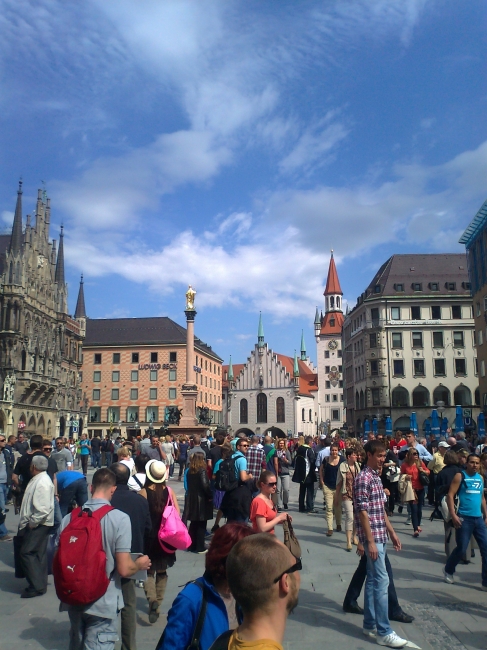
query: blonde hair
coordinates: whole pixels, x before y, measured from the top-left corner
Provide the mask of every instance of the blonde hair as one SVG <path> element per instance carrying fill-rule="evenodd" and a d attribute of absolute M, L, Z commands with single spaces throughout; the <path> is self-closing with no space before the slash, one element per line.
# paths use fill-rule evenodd
<path fill-rule="evenodd" d="M 119 459 L 122 458 L 131 458 L 131 453 L 128 447 L 124 446 L 121 446 L 117 451 L 117 456 Z"/>

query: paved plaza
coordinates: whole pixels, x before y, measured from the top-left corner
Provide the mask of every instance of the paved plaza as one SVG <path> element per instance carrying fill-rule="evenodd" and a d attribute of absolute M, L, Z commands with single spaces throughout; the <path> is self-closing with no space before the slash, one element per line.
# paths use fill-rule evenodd
<path fill-rule="evenodd" d="M 397 554 L 391 547 L 389 553 L 400 603 L 405 611 L 415 616 L 416 620 L 410 625 L 392 624 L 397 633 L 424 649 L 485 649 L 487 645 L 487 592 L 481 591 L 479 550 L 469 566 L 459 566 L 454 585 L 444 584 L 442 574 L 444 560 L 442 522 L 425 520 L 421 537 L 417 540 L 412 538 L 412 527 L 405 525 L 405 515 L 394 515 L 392 521 L 402 540 L 403 550 Z M 288 621 L 284 645 L 287 650 L 315 650 L 319 648 L 340 648 L 344 650 L 359 650 L 377 647 L 374 641 L 364 637 L 361 630 L 362 616 L 344 613 L 341 606 L 350 579 L 358 563 L 357 555 L 345 552 L 345 533 L 335 533 L 331 539 L 324 536 L 326 527 L 319 492 L 317 502 L 321 514 L 307 515 L 297 513 L 297 488 L 292 485 L 290 510 L 303 551 L 303 567 L 298 607 Z M 58 611 L 59 603 L 50 577 L 47 596 L 22 601 L 19 596 L 26 582 L 14 578 L 12 543 L 0 543 L 0 650 L 21 650 L 28 649 L 65 650 L 68 646 L 68 616 Z M 148 624 L 147 605 L 142 588 L 138 591 L 138 650 L 153 650 L 163 630 L 167 611 L 183 584 L 203 574 L 205 557 L 178 551 L 176 564 L 169 570 L 169 582 L 159 621 L 153 625 Z M 10 511 L 6 522 L 12 534 L 16 529 L 17 519 Z M 169 481 L 181 500 L 183 493 L 182 483 Z M 428 518 L 431 510 L 426 507 L 425 512 Z M 363 605 L 363 593 L 359 602 Z"/>

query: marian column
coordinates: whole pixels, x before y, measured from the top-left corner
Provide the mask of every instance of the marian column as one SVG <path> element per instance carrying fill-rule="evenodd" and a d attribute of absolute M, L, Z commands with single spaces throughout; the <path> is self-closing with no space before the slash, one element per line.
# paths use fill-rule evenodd
<path fill-rule="evenodd" d="M 183 399 L 182 415 L 180 422 L 180 427 L 193 427 L 197 424 L 196 415 L 196 405 L 198 390 L 195 381 L 195 374 L 194 367 L 195 363 L 194 352 L 194 323 L 196 312 L 194 305 L 194 300 L 196 292 L 190 285 L 186 294 L 186 307 L 185 311 L 187 328 L 186 357 L 186 379 L 181 391 Z"/>

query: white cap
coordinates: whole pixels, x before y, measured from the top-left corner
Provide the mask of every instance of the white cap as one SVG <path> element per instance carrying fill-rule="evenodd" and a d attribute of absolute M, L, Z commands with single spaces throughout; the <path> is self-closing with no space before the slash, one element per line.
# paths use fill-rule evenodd
<path fill-rule="evenodd" d="M 449 450 L 450 446 L 446 441 L 440 441 L 437 447 L 448 448 Z"/>

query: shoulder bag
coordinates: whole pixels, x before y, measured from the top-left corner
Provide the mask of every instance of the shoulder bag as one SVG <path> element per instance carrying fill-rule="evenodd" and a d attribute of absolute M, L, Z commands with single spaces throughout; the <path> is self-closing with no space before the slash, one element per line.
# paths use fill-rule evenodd
<path fill-rule="evenodd" d="M 298 559 L 302 556 L 300 544 L 294 532 L 290 517 L 288 516 L 286 520 L 283 522 L 284 538 L 284 543 L 290 551 L 293 556 Z"/>
<path fill-rule="evenodd" d="M 163 512 L 160 526 L 158 534 L 158 538 L 161 548 L 165 551 L 170 553 L 176 550 L 186 550 L 192 544 L 191 539 L 187 528 L 182 521 L 180 516 L 176 508 L 173 504 L 171 491 L 167 486 L 168 492 L 168 498 L 166 506 Z"/>

